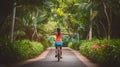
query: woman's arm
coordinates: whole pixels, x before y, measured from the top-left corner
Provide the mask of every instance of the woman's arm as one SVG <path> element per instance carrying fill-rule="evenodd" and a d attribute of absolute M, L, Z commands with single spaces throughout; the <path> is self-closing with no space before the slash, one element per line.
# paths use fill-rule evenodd
<path fill-rule="evenodd" d="M 63 35 L 70 35 L 70 33 L 66 33 L 62 32 Z"/>
<path fill-rule="evenodd" d="M 66 33 L 62 32 L 62 35 L 67 35 L 72 36 L 74 34 L 72 33 Z"/>
<path fill-rule="evenodd" d="M 49 34 L 51 35 L 55 35 L 57 33 L 53 32 L 51 33 Z"/>

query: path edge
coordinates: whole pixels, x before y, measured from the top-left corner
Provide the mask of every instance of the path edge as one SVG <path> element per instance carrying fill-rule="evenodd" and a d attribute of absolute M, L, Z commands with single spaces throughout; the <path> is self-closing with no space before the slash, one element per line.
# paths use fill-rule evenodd
<path fill-rule="evenodd" d="M 22 65 L 33 62 L 38 61 L 39 61 L 45 58 L 49 52 L 51 48 L 50 47 L 48 48 L 39 55 L 37 57 L 33 58 L 20 62 L 17 63 L 10 66 L 10 67 L 14 67 Z"/>
<path fill-rule="evenodd" d="M 80 53 L 80 52 L 68 47 L 68 49 L 70 49 L 76 56 L 76 57 L 86 65 L 88 66 L 86 67 L 99 67 L 98 64 L 94 63 L 84 56 Z"/>

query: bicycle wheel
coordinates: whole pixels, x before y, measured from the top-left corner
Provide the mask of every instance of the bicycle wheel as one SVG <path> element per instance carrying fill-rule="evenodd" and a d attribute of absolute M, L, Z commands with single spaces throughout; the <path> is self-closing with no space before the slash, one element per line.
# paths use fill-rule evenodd
<path fill-rule="evenodd" d="M 58 48 L 58 63 L 60 60 L 60 50 Z"/>

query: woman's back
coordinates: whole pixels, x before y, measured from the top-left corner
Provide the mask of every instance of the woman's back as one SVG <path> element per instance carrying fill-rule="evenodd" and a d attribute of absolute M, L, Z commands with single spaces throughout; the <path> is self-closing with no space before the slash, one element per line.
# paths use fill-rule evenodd
<path fill-rule="evenodd" d="M 62 42 L 62 34 L 61 32 L 58 36 L 58 32 L 56 32 L 56 42 Z"/>

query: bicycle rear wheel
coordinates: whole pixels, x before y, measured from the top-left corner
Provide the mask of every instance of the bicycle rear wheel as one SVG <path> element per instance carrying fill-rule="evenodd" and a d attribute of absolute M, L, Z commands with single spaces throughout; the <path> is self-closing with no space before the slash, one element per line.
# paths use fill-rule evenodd
<path fill-rule="evenodd" d="M 60 53 L 58 49 L 58 63 L 60 60 Z"/>
<path fill-rule="evenodd" d="M 60 60 L 60 46 L 57 46 L 57 57 L 59 63 Z"/>

